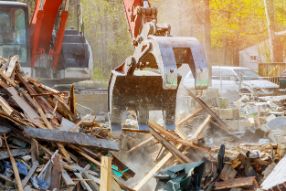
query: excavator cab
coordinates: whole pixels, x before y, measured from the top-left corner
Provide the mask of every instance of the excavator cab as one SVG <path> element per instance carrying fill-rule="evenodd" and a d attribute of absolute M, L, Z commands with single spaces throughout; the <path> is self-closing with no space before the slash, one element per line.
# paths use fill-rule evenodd
<path fill-rule="evenodd" d="M 19 55 L 22 70 L 26 75 L 34 77 L 40 80 L 46 84 L 52 86 L 56 84 L 69 84 L 78 81 L 90 79 L 92 75 L 93 60 L 91 47 L 80 29 L 82 22 L 80 12 L 80 4 L 78 0 L 76 8 L 69 4 L 69 0 L 35 0 L 34 11 L 29 24 L 28 5 L 26 4 L 14 1 L 0 1 L 0 55 L 3 57 L 9 57 L 15 55 Z M 71 8 L 75 8 L 71 12 L 77 15 L 70 15 L 72 19 L 69 20 L 74 28 L 66 29 L 69 12 Z"/>
<path fill-rule="evenodd" d="M 27 66 L 29 60 L 28 31 L 28 8 L 25 4 L 17 2 L 5 1 L 0 1 L 0 55 L 7 58 L 13 55 L 19 55 L 20 61 L 23 66 Z"/>

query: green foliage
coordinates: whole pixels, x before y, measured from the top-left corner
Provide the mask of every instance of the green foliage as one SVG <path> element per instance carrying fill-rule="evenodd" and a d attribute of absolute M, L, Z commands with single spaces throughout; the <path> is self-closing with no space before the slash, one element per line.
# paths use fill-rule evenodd
<path fill-rule="evenodd" d="M 107 76 L 103 74 L 102 70 L 96 67 L 94 67 L 93 72 L 93 78 L 97 80 L 95 81 L 106 81 L 107 77 Z"/>
<path fill-rule="evenodd" d="M 267 25 L 266 21 L 264 1 L 262 0 L 227 0 L 229 1 L 221 0 L 210 0 L 211 18 L 211 24 L 212 28 L 211 33 L 212 45 L 215 47 L 219 47 L 224 46 L 228 43 L 236 44 L 240 48 L 255 44 L 267 38 L 268 38 Z M 285 8 L 286 6 L 285 1 L 278 0 L 274 0 L 274 12 L 275 16 L 274 20 L 275 24 L 275 31 L 285 30 L 286 22 L 286 14 Z"/>
<path fill-rule="evenodd" d="M 204 27 L 204 8 L 204 1 L 209 1 L 209 5 L 211 25 L 211 43 L 213 48 L 231 47 L 236 46 L 238 50 L 262 41 L 268 38 L 267 26 L 265 13 L 264 0 L 181 0 L 177 1 L 167 0 L 151 0 L 159 9 L 159 18 L 161 14 L 164 16 L 160 18 L 160 22 L 169 22 L 172 26 L 172 30 L 181 35 L 192 35 L 203 41 L 204 37 L 203 36 L 204 29 L 200 29 Z M 281 31 L 286 29 L 286 0 L 273 0 L 274 4 L 276 31 Z M 181 13 L 183 14 L 176 16 Z"/>
<path fill-rule="evenodd" d="M 132 54 L 132 45 L 125 18 L 123 5 L 122 1 L 92 0 L 81 0 L 85 33 L 92 47 L 93 51 L 94 62 L 95 68 L 94 72 L 95 74 L 95 78 L 103 78 L 108 79 L 110 75 L 111 70 L 123 62 L 125 58 Z M 102 75 L 98 74 L 102 73 Z"/>

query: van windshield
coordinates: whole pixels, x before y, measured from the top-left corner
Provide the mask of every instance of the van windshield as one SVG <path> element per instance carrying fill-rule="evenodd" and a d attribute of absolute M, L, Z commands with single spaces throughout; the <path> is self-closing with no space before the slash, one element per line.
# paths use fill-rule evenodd
<path fill-rule="evenodd" d="M 234 70 L 238 75 L 240 79 L 241 77 L 241 80 L 257 80 L 261 78 L 257 75 L 257 73 L 251 70 L 247 69 L 234 69 Z"/>

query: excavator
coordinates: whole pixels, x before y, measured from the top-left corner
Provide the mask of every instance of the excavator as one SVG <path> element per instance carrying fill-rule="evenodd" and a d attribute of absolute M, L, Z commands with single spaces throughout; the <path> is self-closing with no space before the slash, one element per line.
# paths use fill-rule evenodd
<path fill-rule="evenodd" d="M 180 71 L 187 67 L 192 71 L 194 77 L 195 89 L 203 89 L 207 88 L 209 75 L 208 66 L 202 46 L 196 38 L 190 37 L 176 37 L 171 35 L 171 25 L 157 23 L 158 10 L 152 6 L 148 0 L 123 0 L 128 24 L 134 47 L 134 53 L 129 57 L 120 65 L 112 70 L 111 77 L 109 83 L 109 107 L 112 132 L 115 135 L 120 135 L 128 114 L 131 110 L 135 115 L 138 122 L 138 127 L 140 131 L 148 131 L 148 122 L 151 111 L 158 111 L 162 114 L 163 124 L 166 129 L 170 130 L 174 130 L 175 126 L 175 121 L 176 99 L 178 86 L 182 78 Z"/>
<path fill-rule="evenodd" d="M 89 44 L 85 38 L 84 34 L 77 28 L 66 29 L 69 12 L 69 0 L 35 0 L 33 13 L 29 22 L 28 6 L 24 3 L 13 1 L 0 1 L 0 56 L 7 57 L 14 55 L 18 55 L 24 72 L 28 75 L 43 81 L 54 81 L 54 83 L 63 82 L 68 83 L 92 78 L 91 73 L 93 66 L 92 52 Z"/>
<path fill-rule="evenodd" d="M 132 111 L 136 114 L 139 130 L 148 130 L 148 122 L 151 111 L 162 112 L 164 126 L 171 131 L 175 126 L 176 97 L 178 86 L 182 78 L 180 72 L 186 66 L 191 70 L 195 79 L 195 85 L 197 89 L 205 89 L 208 84 L 208 66 L 202 46 L 197 39 L 190 37 L 176 37 L 171 35 L 171 25 L 157 23 L 158 10 L 152 6 L 148 0 L 123 0 L 126 17 L 134 47 L 134 53 L 121 64 L 112 70 L 108 90 L 108 106 L 112 132 L 120 133 L 128 112 Z M 34 10 L 29 23 L 28 6 L 23 3 L 12 1 L 0 1 L 0 56 L 7 57 L 17 54 L 25 73 L 38 79 L 59 80 L 67 82 L 88 79 L 92 70 L 92 55 L 90 47 L 83 34 L 79 29 L 66 29 L 70 0 L 35 0 Z"/>

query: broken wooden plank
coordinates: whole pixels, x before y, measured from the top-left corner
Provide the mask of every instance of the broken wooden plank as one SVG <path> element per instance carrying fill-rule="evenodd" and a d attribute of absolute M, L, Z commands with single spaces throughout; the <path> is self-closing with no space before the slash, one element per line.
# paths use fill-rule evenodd
<path fill-rule="evenodd" d="M 99 190 L 99 187 L 95 181 L 94 177 L 87 172 L 85 171 L 83 171 L 82 174 L 83 178 L 88 179 L 91 181 L 87 181 L 87 183 L 90 187 L 92 190 Z"/>
<path fill-rule="evenodd" d="M 65 169 L 62 169 L 62 177 L 64 182 L 67 187 L 75 186 L 76 184 L 75 183 L 71 178 Z"/>
<path fill-rule="evenodd" d="M 101 171 L 100 180 L 100 191 L 111 191 L 112 189 L 112 178 L 113 180 L 112 173 L 112 158 L 107 156 L 102 156 L 101 161 L 101 168 L 100 173 Z"/>
<path fill-rule="evenodd" d="M 29 78 L 27 78 L 28 82 L 29 82 L 35 86 L 37 86 L 37 87 L 49 92 L 51 92 L 55 94 L 60 94 L 61 92 L 55 89 L 49 87 L 43 84 L 32 78 L 27 77 Z"/>
<path fill-rule="evenodd" d="M 154 130 L 158 131 L 158 132 L 160 135 L 164 135 L 167 140 L 170 140 L 174 142 L 179 143 L 185 146 L 190 147 L 203 152 L 209 153 L 212 150 L 209 148 L 195 145 L 192 140 L 183 139 L 168 131 L 161 126 L 156 123 L 152 121 L 149 121 L 149 127 Z"/>
<path fill-rule="evenodd" d="M 84 157 L 91 162 L 100 167 L 101 163 L 96 160 L 92 157 L 90 156 L 84 151 L 80 148 L 73 145 L 69 145 L 70 149 L 71 148 L 78 153 Z"/>
<path fill-rule="evenodd" d="M 73 83 L 70 88 L 69 103 L 70 110 L 74 115 L 76 112 L 76 102 L 75 91 L 75 87 Z"/>
<path fill-rule="evenodd" d="M 81 133 L 71 132 L 67 132 L 55 130 L 43 129 L 29 128 L 25 128 L 24 131 L 24 135 L 34 138 L 53 142 L 57 142 L 71 144 L 85 146 L 89 147 L 93 147 L 118 151 L 120 149 L 119 148 L 118 144 L 114 141 L 96 138 L 93 136 L 88 135 Z"/>
<path fill-rule="evenodd" d="M 39 161 L 39 157 L 40 155 L 39 150 L 39 146 L 38 142 L 34 139 L 32 139 L 31 142 L 31 147 L 30 151 L 31 149 L 31 153 L 32 163 L 33 163 L 37 161 Z"/>
<path fill-rule="evenodd" d="M 13 112 L 14 110 L 1 95 L 0 97 L 0 106 L 5 113 L 10 116 Z"/>
<path fill-rule="evenodd" d="M 225 181 L 221 182 L 216 182 L 215 185 L 215 190 L 221 190 L 235 188 L 247 188 L 252 187 L 253 189 L 258 188 L 258 184 L 255 177 L 244 177 L 242 178 L 238 178 Z"/>
<path fill-rule="evenodd" d="M 3 70 L 0 70 L 0 74 L 1 78 L 3 78 L 6 83 L 6 87 L 7 86 L 11 85 L 12 87 L 16 87 L 17 85 L 14 80 L 10 79 L 4 72 Z"/>
<path fill-rule="evenodd" d="M 151 128 L 150 127 L 150 131 L 153 136 L 170 152 L 180 161 L 183 163 L 188 163 L 192 162 L 187 156 L 183 155 L 180 151 L 176 149 L 176 147 L 167 141 L 159 134 L 154 130 Z"/>
<path fill-rule="evenodd" d="M 7 77 L 11 78 L 12 75 L 16 67 L 18 62 L 19 62 L 19 56 L 17 55 L 15 55 L 10 58 L 7 70 L 6 69 L 5 73 Z"/>
<path fill-rule="evenodd" d="M 26 91 L 21 91 L 21 92 L 24 96 L 37 111 L 44 123 L 48 129 L 53 129 L 52 124 L 48 121 L 47 117 L 42 108 L 37 101 L 32 98 L 31 97 Z M 71 160 L 69 154 L 62 145 L 57 143 L 57 145 L 60 150 L 60 151 L 67 161 L 69 161 Z M 45 126 L 42 125 L 42 123 L 37 123 L 36 125 L 41 128 L 44 129 L 45 129 Z"/>
<path fill-rule="evenodd" d="M 10 150 L 11 155 L 14 157 L 26 155 L 30 153 L 30 150 L 28 149 L 14 149 Z M 7 151 L 0 151 L 0 160 L 1 160 L 9 158 L 9 153 L 8 155 Z"/>
<path fill-rule="evenodd" d="M 61 123 L 59 128 L 57 128 L 58 130 L 65 131 L 75 132 L 79 132 L 78 125 L 74 123 L 67 119 L 63 118 L 62 117 Z"/>
<path fill-rule="evenodd" d="M 238 172 L 234 169 L 232 167 L 230 164 L 225 164 L 223 170 L 221 171 L 220 178 L 221 179 L 225 181 L 227 180 L 234 179 L 237 173 Z"/>
<path fill-rule="evenodd" d="M 262 182 L 261 187 L 264 190 L 268 190 L 278 185 L 286 182 L 286 155 L 285 155 L 274 168 L 272 172 L 268 175 L 266 179 Z"/>
<path fill-rule="evenodd" d="M 38 119 L 40 118 L 39 116 L 35 111 L 26 101 L 26 100 L 21 97 L 20 97 L 18 93 L 14 87 L 10 87 L 5 89 L 13 96 L 11 96 L 12 98 L 23 111 L 26 116 L 32 121 L 37 121 L 35 122 L 40 123 L 42 122 Z"/>
<path fill-rule="evenodd" d="M 211 109 L 203 100 L 195 95 L 190 91 L 188 93 L 206 112 L 214 118 L 219 125 L 218 127 L 230 135 L 232 135 L 229 130 L 229 128 L 227 124 Z"/>
<path fill-rule="evenodd" d="M 28 82 L 25 77 L 24 77 L 18 72 L 17 74 L 16 72 L 18 80 L 22 83 L 28 92 L 28 97 L 31 97 L 30 94 L 37 94 L 37 92 L 36 87 L 34 87 L 30 84 Z M 47 100 L 48 99 L 46 99 L 42 97 L 35 97 L 35 100 L 42 109 L 47 114 L 52 114 L 53 109 L 52 107 Z"/>
<path fill-rule="evenodd" d="M 62 95 L 64 93 L 60 92 L 56 93 L 50 92 L 45 92 L 43 93 L 33 94 L 29 94 L 33 97 L 44 96 L 59 95 Z"/>
<path fill-rule="evenodd" d="M 80 182 L 81 185 L 83 189 L 89 191 L 93 191 L 84 179 L 81 174 L 82 173 L 76 172 L 78 173 L 74 173 L 77 178 L 79 178 Z"/>
<path fill-rule="evenodd" d="M 35 172 L 39 165 L 39 163 L 40 162 L 37 161 L 33 162 L 33 164 L 31 168 L 26 176 L 22 181 L 22 184 L 24 188 L 28 182 Z"/>
<path fill-rule="evenodd" d="M 183 124 L 187 122 L 191 123 L 190 122 L 190 120 L 193 119 L 195 119 L 193 118 L 199 114 L 199 113 L 203 111 L 203 108 L 199 107 L 201 108 L 198 108 L 190 114 L 177 122 L 176 121 L 176 126 L 177 128 Z"/>
<path fill-rule="evenodd" d="M 136 145 L 126 152 L 130 153 L 138 149 L 143 147 L 145 145 L 149 143 L 154 140 L 154 137 L 149 137 L 149 138 Z"/>
<path fill-rule="evenodd" d="M 52 165 L 51 178 L 51 183 L 50 187 L 52 190 L 57 189 L 55 190 L 60 190 L 61 186 L 61 177 L 62 171 L 61 156 L 58 154 L 57 154 L 51 159 L 53 166 Z"/>
<path fill-rule="evenodd" d="M 34 124 L 29 121 L 26 119 L 24 119 L 19 116 L 14 116 L 12 115 L 10 116 L 5 113 L 4 114 L 1 110 L 0 112 L 0 117 L 7 120 L 11 122 L 17 126 L 29 126 L 34 127 Z"/>
<path fill-rule="evenodd" d="M 8 154 L 9 154 L 10 162 L 11 160 L 12 167 L 14 174 L 15 179 L 17 187 L 18 190 L 20 191 L 24 191 L 21 181 L 20 174 L 19 176 L 19 171 L 15 160 L 10 151 L 9 145 L 8 145 L 6 136 L 4 136 L 4 140 Z"/>

